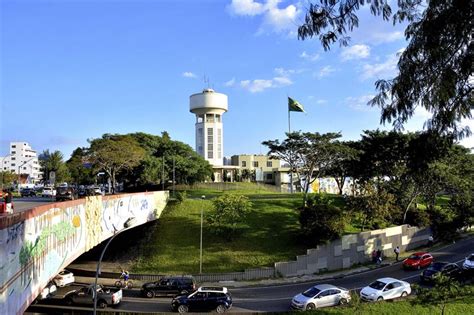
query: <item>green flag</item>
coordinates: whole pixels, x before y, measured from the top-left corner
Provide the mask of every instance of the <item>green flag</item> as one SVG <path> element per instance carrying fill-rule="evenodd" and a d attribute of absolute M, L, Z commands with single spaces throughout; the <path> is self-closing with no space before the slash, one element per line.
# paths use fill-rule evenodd
<path fill-rule="evenodd" d="M 290 111 L 301 112 L 305 112 L 303 107 L 300 103 L 289 97 L 288 98 L 288 110 Z"/>

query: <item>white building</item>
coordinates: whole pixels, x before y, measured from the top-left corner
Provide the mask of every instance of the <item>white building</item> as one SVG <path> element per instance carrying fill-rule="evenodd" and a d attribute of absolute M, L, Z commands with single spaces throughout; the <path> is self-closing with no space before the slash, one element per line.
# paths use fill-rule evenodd
<path fill-rule="evenodd" d="M 9 152 L 8 156 L 0 157 L 0 167 L 2 171 L 9 171 L 16 174 L 20 174 L 23 182 L 36 183 L 40 181 L 42 177 L 42 173 L 40 171 L 40 167 L 36 151 L 32 149 L 28 143 L 24 142 L 11 142 L 9 148 Z"/>

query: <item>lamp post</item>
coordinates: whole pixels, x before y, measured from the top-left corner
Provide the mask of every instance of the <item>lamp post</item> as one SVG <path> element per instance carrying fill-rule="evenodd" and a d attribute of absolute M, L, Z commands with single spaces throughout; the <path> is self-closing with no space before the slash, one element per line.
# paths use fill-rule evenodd
<path fill-rule="evenodd" d="M 117 230 L 114 225 L 114 232 L 113 236 L 109 239 L 106 245 L 102 251 L 98 262 L 97 265 L 95 278 L 94 285 L 93 290 L 94 288 L 94 298 L 93 296 L 94 301 L 93 314 L 96 315 L 97 307 L 97 287 L 98 277 L 100 269 L 100 265 L 106 250 L 114 238 L 123 232 L 133 227 L 134 226 L 126 226 L 126 224 L 124 224 L 124 228 L 121 230 Z M 126 223 L 130 221 L 130 217 L 126 222 Z"/>
<path fill-rule="evenodd" d="M 199 273 L 202 274 L 202 253 L 203 235 L 203 205 L 201 208 L 201 220 L 200 237 L 200 262 Z M 202 195 L 201 198 L 203 200 L 205 200 L 205 195 Z"/>

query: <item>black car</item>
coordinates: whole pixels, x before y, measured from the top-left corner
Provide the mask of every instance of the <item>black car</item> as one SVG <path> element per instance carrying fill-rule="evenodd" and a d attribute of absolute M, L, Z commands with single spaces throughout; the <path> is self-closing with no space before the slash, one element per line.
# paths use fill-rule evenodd
<path fill-rule="evenodd" d="M 78 198 L 78 195 L 76 189 L 73 187 L 57 187 L 56 190 L 56 201 L 63 201 L 70 200 L 74 200 Z"/>
<path fill-rule="evenodd" d="M 434 262 L 425 270 L 424 270 L 420 276 L 420 280 L 423 282 L 430 282 L 434 281 L 435 277 L 440 274 L 450 277 L 456 280 L 460 280 L 462 276 L 462 270 L 457 264 L 445 262 Z"/>
<path fill-rule="evenodd" d="M 196 284 L 194 278 L 189 276 L 171 276 L 162 278 L 158 281 L 143 284 L 141 291 L 142 295 L 149 298 L 153 298 L 155 296 L 166 295 L 170 295 L 187 294 L 193 292 L 196 288 Z"/>
<path fill-rule="evenodd" d="M 181 313 L 185 313 L 189 311 L 208 311 L 212 310 L 218 313 L 223 313 L 232 307 L 232 298 L 226 287 L 200 287 L 197 291 L 189 295 L 185 295 L 177 296 L 172 300 L 171 305 L 172 310 Z"/>
<path fill-rule="evenodd" d="M 36 195 L 36 191 L 34 189 L 28 188 L 24 188 L 23 190 L 22 188 L 20 192 L 21 196 L 22 197 L 35 197 Z"/>

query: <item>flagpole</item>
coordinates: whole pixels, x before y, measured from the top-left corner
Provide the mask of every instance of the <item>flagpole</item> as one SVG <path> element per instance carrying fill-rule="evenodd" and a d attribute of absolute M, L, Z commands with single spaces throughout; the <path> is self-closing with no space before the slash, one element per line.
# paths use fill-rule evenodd
<path fill-rule="evenodd" d="M 292 195 L 293 191 L 293 176 L 292 172 L 293 166 L 291 160 L 290 161 L 290 192 Z M 290 116 L 290 109 L 288 106 L 288 120 L 289 134 L 291 133 Z"/>

